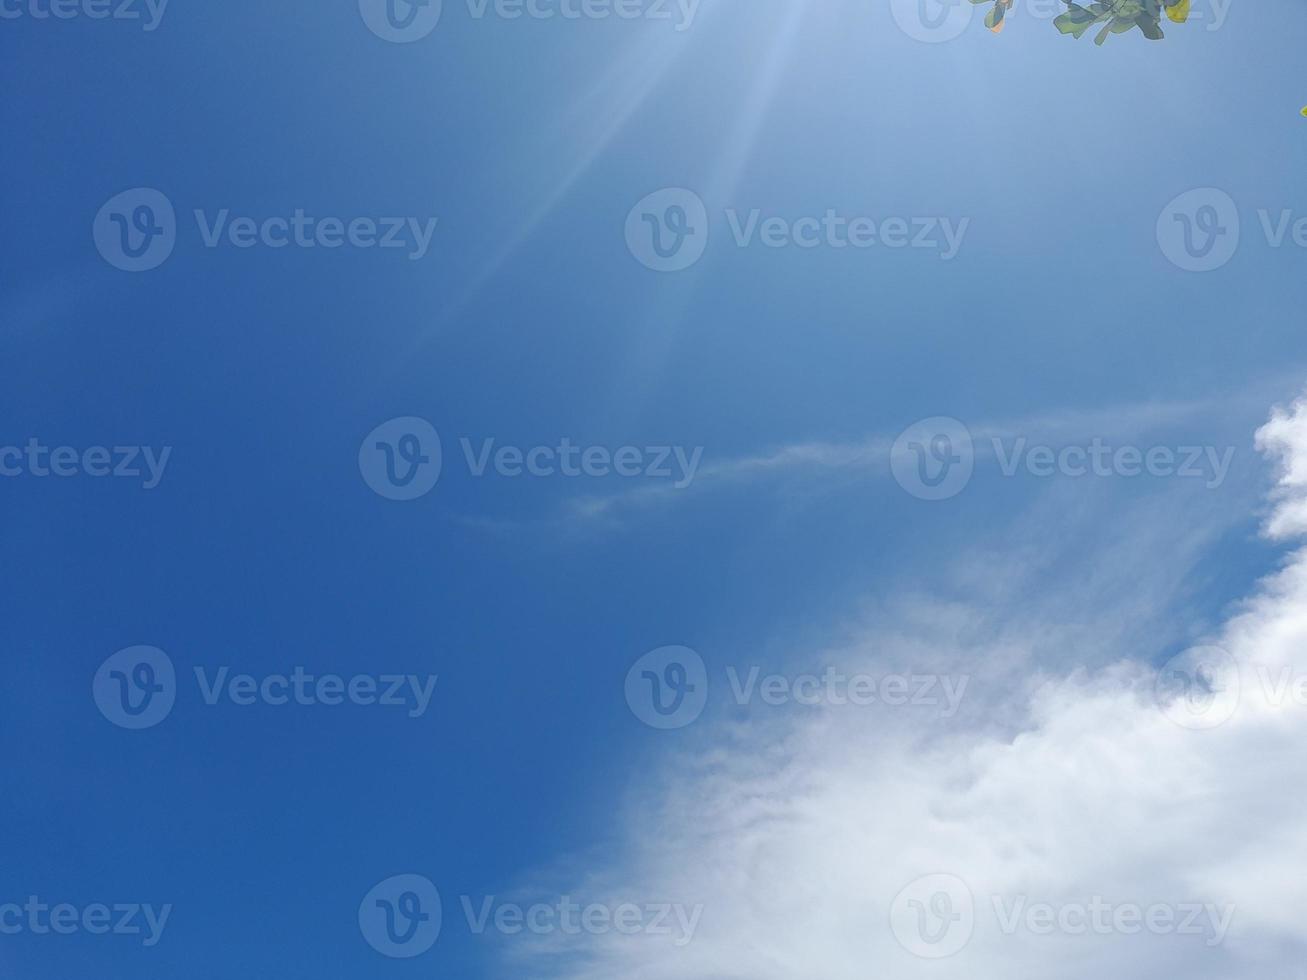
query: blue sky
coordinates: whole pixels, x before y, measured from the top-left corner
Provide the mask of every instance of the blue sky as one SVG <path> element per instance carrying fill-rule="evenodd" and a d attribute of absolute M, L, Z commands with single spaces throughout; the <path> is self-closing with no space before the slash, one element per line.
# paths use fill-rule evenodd
<path fill-rule="evenodd" d="M 0 773 L 0 902 L 171 904 L 161 942 L 124 936 L 0 934 L 0 969 L 22 978 L 548 976 L 736 977 L 711 955 L 763 927 L 714 912 L 739 898 L 669 871 L 729 851 L 706 816 L 704 852 L 685 846 L 650 875 L 646 822 L 674 841 L 695 786 L 682 754 L 765 771 L 795 712 L 733 704 L 723 674 L 874 662 L 879 672 L 966 671 L 977 697 L 958 716 L 982 733 L 1018 729 L 1027 717 L 1004 699 L 1026 681 L 1127 661 L 1152 666 L 1221 629 L 1282 558 L 1260 531 L 1276 470 L 1254 449 L 1253 432 L 1302 388 L 1305 249 L 1267 241 L 1258 212 L 1307 218 L 1302 5 L 1271 0 L 1177 27 L 1155 45 L 1132 33 L 1095 48 L 1018 5 L 1000 38 L 974 25 L 942 44 L 913 39 L 884 4 L 702 0 L 692 20 L 507 18 L 447 0 L 430 35 L 398 45 L 370 31 L 357 4 L 168 3 L 159 21 L 35 17 L 46 1 L 8 0 L 1 23 L 6 234 L 0 240 L 0 447 L 74 447 L 76 475 L 40 477 L 27 463 L 0 479 L 7 683 L 0 686 L 0 728 L 10 749 Z M 458 898 L 586 894 L 705 904 L 701 961 L 473 934 Z M 438 676 L 429 707 L 206 703 L 194 670 L 232 675 Z M 1100 438 L 1116 446 L 1233 449 L 1222 477 L 1004 475 L 993 442 L 1062 448 Z M 944 219 L 966 229 L 955 257 L 916 248 L 737 247 L 730 224 L 757 209 L 759 218 Z M 217 218 L 292 218 L 297 210 L 320 219 L 403 219 L 402 235 L 435 219 L 428 248 L 205 246 Z M 667 644 L 693 648 L 712 679 L 702 719 L 672 732 L 643 726 L 622 693 L 632 663 Z M 436 945 L 410 960 L 381 956 L 360 933 L 358 905 L 378 882 L 407 873 L 437 885 L 446 913 Z M 890 447 L 918 419 L 960 419 L 974 438 L 974 477 L 950 500 L 922 501 L 894 480 Z M 164 651 L 177 672 L 176 705 L 155 727 L 130 732 L 98 710 L 92 682 L 111 654 L 142 644 Z M 1217 188 L 1238 209 L 1240 246 L 1220 269 L 1188 273 L 1169 260 L 1156 231 L 1170 201 L 1193 188 Z M 175 247 L 157 269 L 126 273 L 105 259 L 92 229 L 105 203 L 134 188 L 155 188 L 176 210 Z M 661 188 L 692 190 L 708 222 L 703 257 L 678 273 L 647 269 L 626 243 L 627 214 Z M 377 426 L 413 416 L 440 434 L 440 480 L 417 500 L 391 500 L 371 489 L 358 460 Z M 462 446 L 556 447 L 635 448 L 640 476 L 477 475 Z M 139 447 L 170 451 L 159 480 L 91 476 L 87 448 Z M 701 456 L 689 486 L 647 472 L 662 447 Z M 1274 944 L 1299 941 L 1269 927 L 1255 944 L 1266 976 L 1290 975 Z M 1148 963 L 1198 971 L 1183 952 Z M 880 744 L 859 728 L 850 760 Z M 804 960 L 795 947 L 764 958 L 774 966 Z"/>

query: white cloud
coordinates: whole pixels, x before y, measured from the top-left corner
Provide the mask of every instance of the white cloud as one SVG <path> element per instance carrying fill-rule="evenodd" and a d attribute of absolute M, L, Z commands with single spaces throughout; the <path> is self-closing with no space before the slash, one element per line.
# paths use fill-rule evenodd
<path fill-rule="evenodd" d="M 1279 465 L 1279 479 L 1274 496 L 1276 507 L 1267 527 L 1268 536 L 1279 539 L 1307 533 L 1307 412 L 1304 401 L 1300 400 L 1290 410 L 1276 409 L 1270 420 L 1257 434 L 1257 447 L 1276 459 Z"/>
<path fill-rule="evenodd" d="M 1079 602 L 1045 602 L 1042 617 L 1008 601 L 982 606 L 907 601 L 896 606 L 897 624 L 879 629 L 874 649 L 910 650 L 914 665 L 966 662 L 991 674 L 968 709 L 949 723 L 923 714 L 827 709 L 804 713 L 757 713 L 736 724 L 704 728 L 693 751 L 670 761 L 652 786 L 635 793 L 618 849 L 578 875 L 555 871 L 534 884 L 581 901 L 702 903 L 705 910 L 694 940 L 683 947 L 655 936 L 549 936 L 515 947 L 511 973 L 585 980 L 861 980 L 1176 977 L 1302 977 L 1307 925 L 1307 707 L 1280 695 L 1284 679 L 1307 673 L 1307 553 L 1297 552 L 1205 640 L 1230 653 L 1242 693 L 1232 717 L 1207 731 L 1175 723 L 1187 708 L 1155 694 L 1157 671 L 1139 659 L 1073 658 L 1092 667 L 1051 674 L 1030 651 L 1052 642 L 1080 643 L 1094 620 L 1117 642 L 1131 635 L 1120 618 L 1148 619 L 1159 592 L 1174 588 L 1176 556 L 1146 544 L 1123 555 Z M 993 902 L 1010 911 L 1023 897 L 1028 904 L 1111 904 L 1234 911 L 1228 930 L 1211 926 L 1201 934 L 1040 935 L 1026 926 L 1005 933 Z M 957 876 L 975 896 L 975 935 L 954 957 L 928 961 L 906 950 L 890 929 L 891 905 L 905 885 L 934 872 Z M 1307 532 L 1307 401 L 1273 414 L 1256 443 L 1281 469 L 1266 532 L 1278 540 Z M 877 660 L 860 644 L 842 654 L 849 670 Z M 1218 672 L 1204 676 L 1228 688 L 1233 679 Z M 1137 582 L 1139 603 L 1125 603 Z M 967 624 L 989 622 L 969 637 Z"/>

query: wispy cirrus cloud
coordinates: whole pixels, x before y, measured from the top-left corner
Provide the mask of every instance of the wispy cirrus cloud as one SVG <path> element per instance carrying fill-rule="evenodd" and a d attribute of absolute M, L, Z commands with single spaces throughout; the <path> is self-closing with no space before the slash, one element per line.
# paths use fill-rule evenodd
<path fill-rule="evenodd" d="M 786 479 L 828 479 L 834 473 L 880 477 L 890 475 L 891 457 L 898 431 L 872 433 L 854 440 L 797 442 L 770 448 L 757 453 L 722 457 L 708 447 L 689 487 L 647 483 L 610 492 L 575 496 L 567 504 L 568 515 L 574 519 L 615 518 L 627 509 L 674 504 L 690 496 L 747 484 Z M 1265 385 L 1252 391 L 1190 400 L 1141 402 L 1096 409 L 1069 409 L 1004 419 L 962 420 L 971 433 L 974 457 L 979 461 L 991 460 L 1002 452 L 1002 443 L 1047 441 L 1052 443 L 1100 439 L 1118 442 L 1140 441 L 1174 429 L 1197 430 L 1213 441 L 1228 428 L 1231 416 L 1249 413 L 1266 405 Z"/>

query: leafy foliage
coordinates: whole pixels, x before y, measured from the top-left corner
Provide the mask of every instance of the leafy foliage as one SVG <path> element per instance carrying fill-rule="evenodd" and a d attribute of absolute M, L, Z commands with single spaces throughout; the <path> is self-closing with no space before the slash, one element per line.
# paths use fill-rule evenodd
<path fill-rule="evenodd" d="M 1101 45 L 1113 34 L 1123 34 L 1137 28 L 1150 40 L 1161 40 L 1164 36 L 1161 24 L 1164 17 L 1175 24 L 1184 23 L 1189 16 L 1192 0 L 1097 0 L 1087 3 L 1065 0 L 1069 10 L 1055 19 L 1054 24 L 1062 34 L 1080 38 L 1092 28 L 1099 27 L 1094 43 Z M 986 17 L 986 26 L 996 33 L 1003 29 L 1006 15 L 1013 5 L 1014 0 L 970 0 L 974 4 L 994 4 Z"/>
<path fill-rule="evenodd" d="M 1012 7 L 1014 0 L 992 0 L 993 6 L 986 18 L 985 25 L 997 34 L 1004 28 L 1006 12 Z M 974 4 L 981 4 L 991 2 L 991 0 L 970 0 Z"/>

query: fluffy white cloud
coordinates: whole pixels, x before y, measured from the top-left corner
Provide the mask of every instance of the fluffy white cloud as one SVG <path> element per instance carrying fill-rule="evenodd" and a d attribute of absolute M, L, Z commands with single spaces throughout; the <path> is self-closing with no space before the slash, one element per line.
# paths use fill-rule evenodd
<path fill-rule="evenodd" d="M 1082 658 L 1093 666 L 1062 675 L 1035 674 L 1021 649 L 1048 640 L 1025 621 L 963 644 L 969 664 L 990 664 L 1003 683 L 989 685 L 949 722 L 923 712 L 774 711 L 708 730 L 692 755 L 669 762 L 661 779 L 634 802 L 619 852 L 597 860 L 588 875 L 548 875 L 546 890 L 610 904 L 658 901 L 704 906 L 694 940 L 680 945 L 663 935 L 547 935 L 515 950 L 526 957 L 512 972 L 586 980 L 867 980 L 880 977 L 991 980 L 1169 976 L 1302 978 L 1307 941 L 1307 710 L 1307 657 L 1307 554 L 1297 552 L 1203 642 L 1206 647 L 1159 670 L 1141 661 Z M 1266 532 L 1277 540 L 1307 532 L 1307 402 L 1272 415 L 1256 442 L 1280 469 Z M 934 605 L 909 609 L 894 632 L 894 650 L 916 645 L 913 662 L 957 663 L 957 638 L 979 610 Z M 1111 636 L 1120 611 L 1108 602 L 1075 615 L 1098 618 Z M 1152 581 L 1146 568 L 1122 564 L 1111 579 Z M 963 915 L 947 932 L 937 912 Z M 869 657 L 846 668 L 886 666 Z M 931 657 L 932 644 L 955 647 Z M 926 958 L 958 945 L 949 958 Z M 1118 593 L 1099 589 L 1091 603 Z"/>

